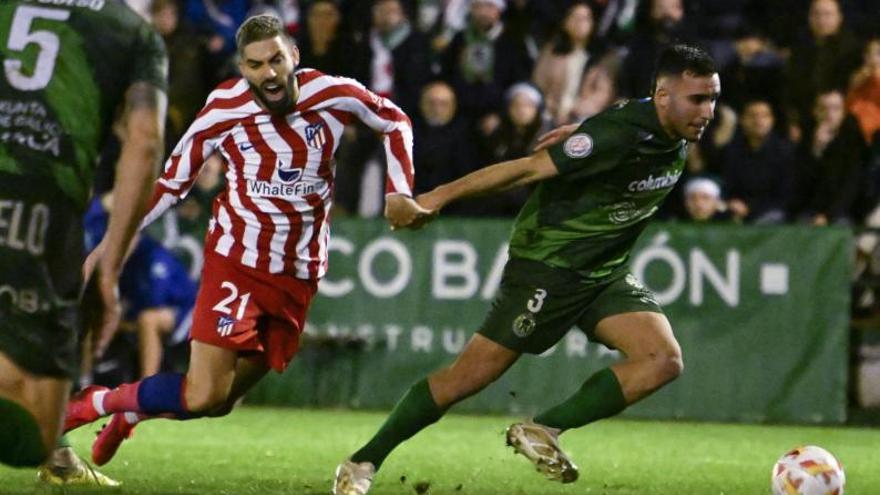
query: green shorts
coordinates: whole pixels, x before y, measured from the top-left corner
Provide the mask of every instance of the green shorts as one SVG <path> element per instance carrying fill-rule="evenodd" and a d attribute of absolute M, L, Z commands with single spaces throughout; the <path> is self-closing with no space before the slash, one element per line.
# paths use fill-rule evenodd
<path fill-rule="evenodd" d="M 0 351 L 22 368 L 36 375 L 71 378 L 77 370 L 77 344 L 79 325 L 79 299 L 83 253 L 83 235 L 81 210 L 75 207 L 59 193 L 49 193 L 45 185 L 33 184 L 34 180 L 0 173 Z"/>
<path fill-rule="evenodd" d="M 492 307 L 478 333 L 497 343 L 517 352 L 539 354 L 547 350 L 563 338 L 572 327 L 577 326 L 592 340 L 596 340 L 594 332 L 596 326 L 602 319 L 616 314 L 645 311 L 663 313 L 652 292 L 628 272 L 599 282 L 586 280 L 575 272 L 551 267 L 536 261 L 514 258 L 509 261 L 505 267 L 498 294 L 493 302 Z"/>

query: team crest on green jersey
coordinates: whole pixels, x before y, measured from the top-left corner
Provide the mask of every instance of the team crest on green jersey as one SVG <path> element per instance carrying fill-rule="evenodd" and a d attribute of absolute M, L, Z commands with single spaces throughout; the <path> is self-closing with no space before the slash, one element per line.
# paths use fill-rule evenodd
<path fill-rule="evenodd" d="M 536 326 L 535 316 L 530 311 L 519 315 L 514 321 L 512 326 L 515 334 L 519 337 L 523 338 L 532 334 Z"/>
<path fill-rule="evenodd" d="M 576 133 L 567 139 L 563 147 L 564 153 L 569 157 L 577 159 L 586 157 L 592 152 L 593 146 L 593 139 L 589 134 L 583 133 Z"/>

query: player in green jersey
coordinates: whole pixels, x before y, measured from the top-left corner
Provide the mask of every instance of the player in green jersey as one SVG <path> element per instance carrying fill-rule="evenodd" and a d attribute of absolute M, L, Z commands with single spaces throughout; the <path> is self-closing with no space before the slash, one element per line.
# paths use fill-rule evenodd
<path fill-rule="evenodd" d="M 499 292 L 482 326 L 451 365 L 439 370 L 410 388 L 372 439 L 337 468 L 333 492 L 337 495 L 364 495 L 369 489 L 375 472 L 393 448 L 442 417 L 450 406 L 480 391 L 506 371 L 524 353 L 540 353 L 552 346 L 574 325 L 594 339 L 622 352 L 627 358 L 593 375 L 567 400 L 525 422 L 512 425 L 507 430 L 508 443 L 534 463 L 538 470 L 554 481 L 571 482 L 578 478 L 577 468 L 559 447 L 558 434 L 618 413 L 678 377 L 683 369 L 681 351 L 668 321 L 650 291 L 628 272 L 627 263 L 632 246 L 682 172 L 688 141 L 697 141 L 714 115 L 715 104 L 720 92 L 720 81 L 713 60 L 704 50 L 686 45 L 671 45 L 658 56 L 653 97 L 619 104 L 580 124 L 555 130 L 532 156 L 484 168 L 418 197 L 419 204 L 434 212 L 453 201 L 535 183 L 536 187 L 517 219 Z"/>
<path fill-rule="evenodd" d="M 79 303 L 82 287 L 83 237 L 82 218 L 91 189 L 96 160 L 117 114 L 122 111 L 125 133 L 116 182 L 117 202 L 108 235 L 128 240 L 134 233 L 120 228 L 128 217 L 139 214 L 151 190 L 162 151 L 167 63 L 163 42 L 150 26 L 122 2 L 109 0 L 6 0 L 0 3 L 0 210 L 0 462 L 12 466 L 36 466 L 44 461 L 58 440 L 65 405 L 77 367 L 76 346 L 80 326 Z M 112 251 L 102 258 L 97 286 L 107 301 L 115 289 L 108 274 L 119 273 L 124 253 Z M 106 319 L 96 353 L 101 353 L 119 312 L 117 307 Z M 48 473 L 64 482 L 70 478 L 64 473 Z M 85 481 L 97 482 L 93 472 Z"/>

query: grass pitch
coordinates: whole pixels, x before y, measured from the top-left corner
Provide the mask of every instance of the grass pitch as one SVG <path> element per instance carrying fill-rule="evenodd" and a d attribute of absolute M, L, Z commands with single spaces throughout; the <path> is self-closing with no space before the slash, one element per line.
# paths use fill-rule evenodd
<path fill-rule="evenodd" d="M 803 444 L 818 444 L 839 456 L 847 473 L 846 495 L 880 494 L 880 430 L 849 428 L 754 426 L 619 420 L 604 421 L 563 435 L 562 445 L 581 468 L 581 480 L 568 486 L 545 481 L 526 460 L 505 447 L 503 430 L 515 418 L 450 415 L 394 452 L 377 477 L 371 494 L 487 495 L 566 494 L 639 495 L 753 495 L 770 493 L 769 474 L 774 461 L 789 448 Z M 335 465 L 369 438 L 386 414 L 325 410 L 305 410 L 244 407 L 225 418 L 178 422 L 159 420 L 143 423 L 103 472 L 124 482 L 120 489 L 49 489 L 35 484 L 35 471 L 0 468 L 0 494 L 71 494 L 94 493 L 127 494 L 328 494 Z M 78 451 L 87 456 L 97 427 L 84 427 L 70 435 Z"/>

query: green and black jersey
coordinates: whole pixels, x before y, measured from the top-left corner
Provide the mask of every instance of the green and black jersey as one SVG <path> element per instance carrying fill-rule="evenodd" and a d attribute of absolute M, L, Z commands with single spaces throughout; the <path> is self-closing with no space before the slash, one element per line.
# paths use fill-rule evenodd
<path fill-rule="evenodd" d="M 16 175 L 44 191 L 47 197 L 63 194 L 78 208 L 84 208 L 91 186 L 96 160 L 126 90 L 132 83 L 143 81 L 165 90 L 167 63 L 164 45 L 159 35 L 121 0 L 3 0 L 0 4 L 0 149 L 0 174 Z"/>
<path fill-rule="evenodd" d="M 83 253 L 82 215 L 91 189 L 97 158 L 128 87 L 142 81 L 164 90 L 167 60 L 161 37 L 120 0 L 0 0 L 0 191 L 0 352 L 31 373 L 43 376 L 73 377 L 78 361 L 75 350 L 77 331 L 81 326 L 79 303 L 82 282 L 80 272 Z"/>
<path fill-rule="evenodd" d="M 599 281 L 624 273 L 633 245 L 661 203 L 677 182 L 683 170 L 687 148 L 685 140 L 670 139 L 661 126 L 652 99 L 643 99 L 619 104 L 583 122 L 571 136 L 549 149 L 550 155 L 560 174 L 538 185 L 517 218 L 510 244 L 510 257 L 539 261 L 549 266 L 575 271 L 585 278 Z"/>

